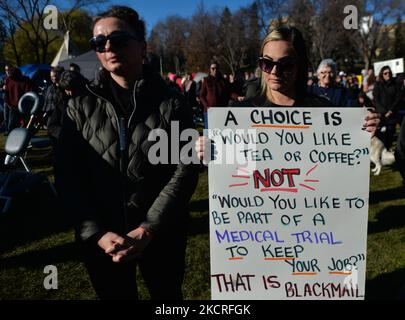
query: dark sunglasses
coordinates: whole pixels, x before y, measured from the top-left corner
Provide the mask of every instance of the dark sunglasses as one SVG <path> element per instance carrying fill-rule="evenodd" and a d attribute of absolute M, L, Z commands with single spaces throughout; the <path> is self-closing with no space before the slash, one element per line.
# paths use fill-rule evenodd
<path fill-rule="evenodd" d="M 139 39 L 135 36 L 125 32 L 115 32 L 107 36 L 103 35 L 99 35 L 92 38 L 91 38 L 89 42 L 93 50 L 97 52 L 101 53 L 105 52 L 105 47 L 108 40 L 109 40 L 111 45 L 118 49 L 121 48 L 125 47 L 130 39 L 138 40 Z"/>
<path fill-rule="evenodd" d="M 263 57 L 259 57 L 258 60 L 258 65 L 263 72 L 269 73 L 273 70 L 274 66 L 277 66 L 277 69 L 279 73 L 291 72 L 294 67 L 296 64 L 296 60 L 292 58 L 286 58 L 279 61 L 274 61 L 270 59 Z"/>

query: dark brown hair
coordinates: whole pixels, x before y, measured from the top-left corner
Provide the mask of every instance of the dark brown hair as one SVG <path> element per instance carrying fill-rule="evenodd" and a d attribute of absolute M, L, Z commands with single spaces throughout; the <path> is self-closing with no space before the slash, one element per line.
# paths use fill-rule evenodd
<path fill-rule="evenodd" d="M 140 19 L 137 12 L 131 8 L 124 6 L 113 6 L 108 10 L 99 14 L 93 18 L 93 30 L 96 23 L 100 20 L 106 18 L 113 17 L 119 19 L 123 21 L 133 30 L 135 34 L 141 41 L 145 41 L 145 25 L 144 21 Z"/>
<path fill-rule="evenodd" d="M 380 71 L 379 74 L 378 79 L 379 77 L 379 81 L 385 81 L 383 77 L 383 73 L 387 70 L 389 70 L 391 78 L 392 78 L 393 75 L 391 69 L 388 65 L 384 66 L 383 66 Z"/>

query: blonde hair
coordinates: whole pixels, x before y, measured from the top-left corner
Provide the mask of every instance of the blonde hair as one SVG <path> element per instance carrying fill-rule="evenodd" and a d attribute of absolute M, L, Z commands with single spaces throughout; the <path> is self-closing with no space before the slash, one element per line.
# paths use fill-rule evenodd
<path fill-rule="evenodd" d="M 307 58 L 305 42 L 299 30 L 293 27 L 279 27 L 275 29 L 268 32 L 262 43 L 260 54 L 261 57 L 263 54 L 264 48 L 269 42 L 274 41 L 285 41 L 289 42 L 296 56 L 298 69 L 297 79 L 295 87 L 296 97 L 298 99 L 304 98 L 306 96 L 307 88 L 308 58 Z M 262 95 L 266 95 L 267 91 L 267 84 L 263 76 L 263 70 L 260 73 L 261 90 L 260 91 Z"/>

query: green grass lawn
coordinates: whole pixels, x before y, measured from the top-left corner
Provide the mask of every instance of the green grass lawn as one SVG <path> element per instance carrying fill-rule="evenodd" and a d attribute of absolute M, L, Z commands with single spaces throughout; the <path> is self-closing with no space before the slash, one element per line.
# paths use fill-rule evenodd
<path fill-rule="evenodd" d="M 72 230 L 67 227 L 58 209 L 49 210 L 53 204 L 38 200 L 41 194 L 47 193 L 47 185 L 35 194 L 28 194 L 16 204 L 16 213 L 0 217 L 0 299 L 95 299 L 96 297 L 84 268 L 78 258 Z M 379 299 L 398 298 L 405 285 L 405 188 L 398 172 L 392 167 L 384 167 L 379 177 L 371 176 L 368 239 L 366 299 Z M 208 209 L 208 188 L 207 173 L 203 171 L 200 175 L 199 184 L 190 204 L 191 214 L 186 262 L 187 266 L 183 291 L 186 299 L 210 299 L 210 277 Z M 44 151 L 32 150 L 27 161 L 38 171 L 52 178 L 51 159 L 43 156 Z M 58 290 L 45 290 L 43 286 L 45 265 L 55 265 L 58 269 Z M 139 292 L 141 299 L 147 299 L 149 295 L 142 284 Z M 4 138 L 0 136 L 0 159 L 3 163 L 4 155 L 3 150 Z"/>

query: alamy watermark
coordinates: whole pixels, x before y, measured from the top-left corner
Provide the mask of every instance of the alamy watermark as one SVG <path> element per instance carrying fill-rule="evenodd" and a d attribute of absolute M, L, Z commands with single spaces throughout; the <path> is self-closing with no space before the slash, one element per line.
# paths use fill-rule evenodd
<path fill-rule="evenodd" d="M 44 15 L 43 27 L 47 30 L 58 30 L 58 10 L 56 6 L 52 5 L 47 5 L 44 9 L 43 11 Z"/>
<path fill-rule="evenodd" d="M 58 271 L 56 266 L 52 265 L 48 265 L 44 267 L 44 271 L 43 272 L 48 275 L 46 276 L 45 277 L 43 283 L 44 288 L 47 290 L 54 290 L 58 289 Z"/>
<path fill-rule="evenodd" d="M 346 5 L 344 8 L 343 13 L 347 14 L 343 22 L 344 28 L 349 30 L 354 29 L 359 29 L 358 10 L 356 6 L 352 5 Z"/>
<path fill-rule="evenodd" d="M 171 121 L 170 130 L 154 129 L 149 133 L 148 140 L 150 143 L 148 151 L 148 159 L 151 164 L 199 164 L 202 162 L 205 164 L 211 163 L 216 164 L 230 164 L 247 165 L 255 161 L 272 159 L 272 154 L 266 149 L 260 153 L 257 149 L 257 144 L 264 144 L 268 142 L 269 138 L 267 134 L 254 129 L 226 129 L 222 130 L 216 129 L 204 129 L 204 136 L 207 137 L 204 146 L 204 154 L 203 159 L 198 158 L 196 147 L 201 134 L 195 129 L 189 128 L 180 131 L 180 126 L 178 121 Z"/>

